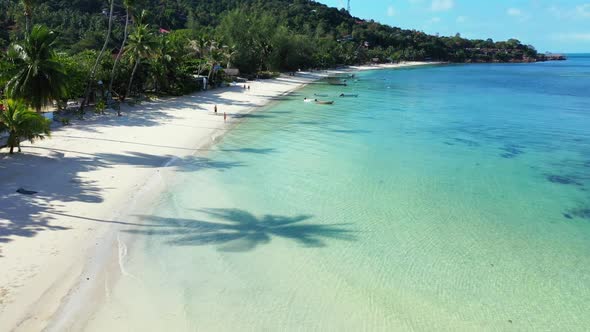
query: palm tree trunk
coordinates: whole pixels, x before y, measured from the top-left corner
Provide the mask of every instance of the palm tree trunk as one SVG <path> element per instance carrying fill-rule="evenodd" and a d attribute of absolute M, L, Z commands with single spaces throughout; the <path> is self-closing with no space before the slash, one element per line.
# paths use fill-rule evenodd
<path fill-rule="evenodd" d="M 127 8 L 126 13 L 126 19 L 124 31 L 124 38 L 116 58 L 111 72 L 109 85 L 108 90 L 109 94 L 112 96 L 112 90 L 116 69 L 123 53 L 124 47 L 126 43 L 128 35 L 129 12 L 129 8 Z"/>
<path fill-rule="evenodd" d="M 217 63 L 213 62 L 210 67 L 210 70 L 208 76 L 208 83 L 210 84 L 212 79 L 214 76 L 213 77 L 214 71 L 214 69 L 216 64 Z"/>
<path fill-rule="evenodd" d="M 23 0 L 22 2 L 24 7 L 25 25 L 25 36 L 28 36 L 30 32 L 31 24 L 32 7 L 33 5 L 31 0 Z"/>
<path fill-rule="evenodd" d="M 30 32 L 31 19 L 30 14 L 26 13 L 25 14 L 25 35 L 28 36 Z"/>
<path fill-rule="evenodd" d="M 83 101 L 80 107 L 80 111 L 82 111 L 88 102 L 91 90 L 91 87 L 94 80 L 97 68 L 110 40 L 110 36 L 112 31 L 112 21 L 114 6 L 114 0 L 110 0 L 110 10 L 109 15 L 108 28 L 106 38 L 102 48 L 97 58 L 90 75 L 85 92 L 85 96 Z"/>
<path fill-rule="evenodd" d="M 140 63 L 140 59 L 139 56 L 134 66 L 129 82 L 127 90 L 125 93 L 125 95 L 123 97 L 123 101 L 124 101 L 126 96 L 130 95 L 132 85 L 135 74 L 138 67 Z"/>
<path fill-rule="evenodd" d="M 13 154 L 14 153 L 15 141 L 16 141 L 14 136 L 16 136 L 11 132 L 9 135 L 7 142 L 7 143 L 10 148 L 9 154 Z"/>

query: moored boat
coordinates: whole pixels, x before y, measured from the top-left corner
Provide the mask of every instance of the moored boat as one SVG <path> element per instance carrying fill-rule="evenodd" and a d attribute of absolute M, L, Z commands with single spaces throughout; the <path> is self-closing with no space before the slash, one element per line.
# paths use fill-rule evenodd
<path fill-rule="evenodd" d="M 316 100 L 315 103 L 317 104 L 326 105 L 330 105 L 334 104 L 334 101 L 328 101 Z"/>

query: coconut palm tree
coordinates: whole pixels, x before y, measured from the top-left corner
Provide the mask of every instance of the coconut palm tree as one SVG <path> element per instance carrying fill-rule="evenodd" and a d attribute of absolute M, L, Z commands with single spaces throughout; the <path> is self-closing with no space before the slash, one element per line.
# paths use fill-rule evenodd
<path fill-rule="evenodd" d="M 188 42 L 188 46 L 190 50 L 192 50 L 197 57 L 203 57 L 206 52 L 208 45 L 210 41 L 206 36 L 202 35 L 196 39 L 190 40 Z"/>
<path fill-rule="evenodd" d="M 208 80 L 209 79 L 210 80 L 214 70 L 216 63 L 216 61 L 219 56 L 218 44 L 216 41 L 212 40 L 207 43 L 209 44 L 208 45 L 207 50 L 204 56 L 205 59 L 209 68 Z"/>
<path fill-rule="evenodd" d="M 130 94 L 134 78 L 138 68 L 142 60 L 153 55 L 155 50 L 158 48 L 158 43 L 148 24 L 138 24 L 129 36 L 128 44 L 125 49 L 125 53 L 129 55 L 132 63 L 134 63 L 133 69 L 130 78 L 127 89 L 122 99 L 123 100 Z"/>
<path fill-rule="evenodd" d="M 84 100 L 80 106 L 80 109 L 83 110 L 88 101 L 90 94 L 92 85 L 94 81 L 96 73 L 98 66 L 109 43 L 112 30 L 112 20 L 113 16 L 114 4 L 115 0 L 110 0 L 110 6 L 107 31 L 105 41 L 102 48 L 99 53 L 97 57 L 94 65 L 90 73 L 86 88 Z"/>
<path fill-rule="evenodd" d="M 208 80 L 211 81 L 217 73 L 217 69 L 216 67 L 221 65 L 223 61 L 227 59 L 226 52 L 227 54 L 227 46 L 221 46 L 218 42 L 214 41 L 210 41 L 207 53 L 205 57 L 206 62 L 209 68 Z"/>
<path fill-rule="evenodd" d="M 153 59 L 151 62 L 151 70 L 152 78 L 154 82 L 154 88 L 157 94 L 161 88 L 168 88 L 168 79 L 167 75 L 171 71 L 173 56 L 173 52 L 174 52 L 172 43 L 169 39 L 162 35 L 158 40 L 158 44 L 157 49 L 154 50 L 153 55 Z"/>
<path fill-rule="evenodd" d="M 58 60 L 53 49 L 56 41 L 56 35 L 45 26 L 35 25 L 29 34 L 22 43 L 11 45 L 7 54 L 10 60 L 14 65 L 14 74 L 8 82 L 6 86 L 6 91 L 8 96 L 14 99 L 21 99 L 40 113 L 42 107 L 48 105 L 54 100 L 58 99 L 65 94 L 66 84 L 66 74 L 63 66 Z"/>
<path fill-rule="evenodd" d="M 207 68 L 208 64 L 205 60 L 208 54 L 210 42 L 211 42 L 207 37 L 203 35 L 198 38 L 193 40 L 189 40 L 188 46 L 189 50 L 193 52 L 196 57 L 202 59 L 198 67 L 197 71 L 197 75 L 201 75 Z"/>
<path fill-rule="evenodd" d="M 3 110 L 0 113 L 0 132 L 7 131 L 9 134 L 8 141 L 9 153 L 13 154 L 15 146 L 20 153 L 20 142 L 22 138 L 28 140 L 32 143 L 37 139 L 42 139 L 50 135 L 50 121 L 41 115 L 27 108 L 26 104 L 21 101 L 9 99 L 4 104 Z"/>
<path fill-rule="evenodd" d="M 223 57 L 227 65 L 226 64 L 226 68 L 231 68 L 231 65 L 233 60 L 238 53 L 235 47 L 223 46 Z"/>
<path fill-rule="evenodd" d="M 108 90 L 109 95 L 112 96 L 113 88 L 114 77 L 116 72 L 116 69 L 119 63 L 121 57 L 124 51 L 125 46 L 127 42 L 129 22 L 132 17 L 132 11 L 135 4 L 134 0 L 123 0 L 123 3 L 126 9 L 125 24 L 124 31 L 123 40 L 120 47 L 112 68 Z"/>
<path fill-rule="evenodd" d="M 32 12 L 35 1 L 33 0 L 22 0 L 23 5 L 24 9 L 25 23 L 25 32 L 27 36 L 30 32 L 30 28 L 32 19 Z"/>

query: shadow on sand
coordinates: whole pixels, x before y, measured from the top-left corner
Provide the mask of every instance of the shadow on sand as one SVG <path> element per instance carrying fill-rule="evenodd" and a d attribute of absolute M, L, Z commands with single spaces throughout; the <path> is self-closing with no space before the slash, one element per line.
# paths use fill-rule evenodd
<path fill-rule="evenodd" d="M 217 250 L 229 252 L 244 252 L 253 250 L 259 246 L 270 243 L 273 238 L 282 238 L 292 240 L 304 247 L 318 248 L 326 246 L 326 239 L 353 240 L 357 238 L 350 229 L 345 228 L 346 224 L 315 224 L 307 222 L 313 217 L 308 215 L 289 216 L 264 215 L 259 217 L 249 212 L 238 209 L 206 209 L 197 211 L 206 214 L 209 220 L 184 219 L 160 217 L 156 216 L 138 216 L 146 222 L 145 227 L 124 231 L 133 234 L 164 237 L 169 245 L 188 246 L 204 246 L 208 245 L 217 246 Z"/>
<path fill-rule="evenodd" d="M 0 258 L 2 254 L 2 243 L 10 242 L 15 237 L 32 237 L 43 231 L 56 231 L 65 230 L 69 228 L 52 225 L 51 222 L 63 215 L 63 203 L 74 202 L 93 204 L 100 204 L 104 201 L 103 192 L 112 188 L 101 188 L 93 181 L 86 180 L 81 176 L 85 173 L 106 168 L 125 166 L 132 166 L 138 168 L 171 168 L 183 172 L 193 172 L 206 169 L 225 171 L 237 167 L 244 166 L 242 162 L 220 161 L 198 156 L 178 158 L 172 155 L 162 155 L 128 152 L 122 154 L 106 153 L 89 154 L 83 152 L 48 149 L 52 152 L 47 156 L 43 156 L 25 153 L 12 156 L 0 155 L 0 172 L 3 176 L 0 188 Z M 20 188 L 36 191 L 35 195 L 22 195 L 15 191 Z M 41 167 L 45 170 L 43 177 L 30 176 L 27 174 L 38 174 Z M 58 187 L 50 184 L 61 183 Z M 257 150 L 251 153 L 262 153 Z"/>

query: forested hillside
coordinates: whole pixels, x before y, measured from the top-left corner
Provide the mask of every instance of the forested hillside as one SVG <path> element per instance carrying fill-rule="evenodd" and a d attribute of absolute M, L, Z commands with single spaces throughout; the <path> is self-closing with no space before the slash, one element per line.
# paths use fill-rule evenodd
<path fill-rule="evenodd" d="M 189 29 L 198 34 L 216 35 L 235 43 L 237 37 L 224 35 L 229 29 L 219 29 L 225 17 L 235 10 L 241 11 L 231 19 L 234 24 L 242 23 L 257 26 L 260 22 L 234 22 L 243 18 L 268 20 L 272 30 L 286 29 L 285 33 L 299 38 L 313 50 L 313 59 L 305 59 L 305 64 L 312 66 L 327 66 L 363 62 L 373 58 L 399 60 L 423 60 L 428 59 L 460 62 L 469 61 L 532 61 L 538 55 L 532 46 L 521 45 L 519 41 L 513 39 L 506 42 L 494 42 L 490 40 L 470 40 L 462 38 L 458 35 L 453 37 L 439 37 L 412 30 L 404 30 L 370 21 L 364 21 L 349 15 L 346 11 L 328 7 L 313 1 L 297 0 L 133 0 L 133 6 L 136 12 L 146 9 L 149 13 L 147 22 L 156 27 L 168 30 Z M 61 47 L 73 53 L 88 49 L 100 49 L 105 37 L 109 3 L 105 0 L 30 0 L 33 4 L 32 17 L 34 23 L 43 24 L 58 32 Z M 6 46 L 13 39 L 23 35 L 25 22 L 21 0 L 0 0 L 0 11 L 8 14 L 1 18 L 0 46 Z M 111 48 L 116 48 L 123 34 L 125 11 L 123 0 L 115 0 L 114 16 L 115 14 L 114 37 Z M 275 31 L 271 31 L 262 36 L 272 40 Z"/>
<path fill-rule="evenodd" d="M 409 60 L 429 60 L 459 62 L 517 62 L 545 60 L 532 46 L 523 45 L 517 40 L 500 41 L 463 39 L 458 35 L 451 37 L 432 36 L 416 30 L 405 30 L 353 17 L 345 10 L 333 8 L 307 0 L 38 0 L 0 0 L 0 96 L 22 99 L 37 110 L 55 100 L 64 101 L 82 98 L 86 102 L 101 99 L 109 105 L 113 97 L 123 101 L 130 96 L 139 96 L 145 93 L 180 95 L 199 89 L 197 76 L 206 77 L 207 85 L 216 86 L 227 80 L 224 69 L 237 68 L 243 76 L 269 76 L 272 72 L 314 68 L 323 68 L 372 62 L 385 62 Z"/>

